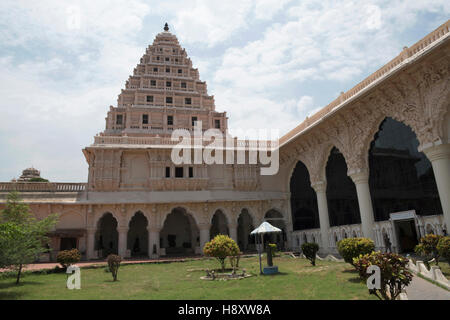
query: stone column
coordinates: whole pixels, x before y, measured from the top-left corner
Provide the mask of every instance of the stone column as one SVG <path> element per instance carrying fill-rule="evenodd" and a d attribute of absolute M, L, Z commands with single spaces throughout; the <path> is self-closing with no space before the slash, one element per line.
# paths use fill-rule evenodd
<path fill-rule="evenodd" d="M 368 171 L 362 171 L 349 175 L 355 184 L 357 193 L 358 201 L 360 212 L 361 222 L 361 226 L 363 237 L 366 237 L 375 240 L 374 231 L 374 218 L 373 209 L 368 181 L 369 179 L 369 175 Z"/>
<path fill-rule="evenodd" d="M 238 243 L 237 234 L 237 223 L 230 223 L 228 224 L 229 234 L 230 238 L 231 238 L 237 243 Z"/>
<path fill-rule="evenodd" d="M 199 225 L 200 235 L 200 249 L 203 253 L 203 247 L 204 247 L 206 243 L 210 241 L 210 232 L 211 224 L 207 223 L 209 224 L 201 224 Z"/>
<path fill-rule="evenodd" d="M 421 222 L 417 222 L 416 225 L 417 230 L 418 228 L 418 236 L 419 240 L 420 238 L 425 236 L 426 234 L 425 228 L 423 224 Z"/>
<path fill-rule="evenodd" d="M 127 246 L 127 241 L 128 227 L 118 227 L 118 235 L 119 233 L 118 242 L 118 255 L 122 257 L 122 259 L 125 258 L 126 254 Z"/>
<path fill-rule="evenodd" d="M 148 252 L 149 258 L 154 259 L 155 259 L 159 258 L 160 254 L 160 232 L 161 228 L 155 227 L 149 227 L 151 226 L 147 227 L 148 233 Z M 154 247 L 156 247 L 156 253 L 154 253 Z"/>
<path fill-rule="evenodd" d="M 321 248 L 324 253 L 328 253 L 329 249 L 328 242 L 328 234 L 330 226 L 329 221 L 329 217 L 327 201 L 326 192 L 326 181 L 317 181 L 310 186 L 316 191 L 319 214 L 320 229 L 323 248 Z"/>
<path fill-rule="evenodd" d="M 96 230 L 95 227 L 89 227 L 85 230 L 87 231 L 87 235 L 86 240 L 87 238 L 86 250 L 87 256 L 87 260 L 90 260 L 95 258 L 94 254 L 95 246 L 95 234 Z"/>
<path fill-rule="evenodd" d="M 379 248 L 383 246 L 382 245 L 380 234 L 380 231 L 378 227 L 375 227 L 374 233 L 375 235 L 375 240 L 374 238 L 375 244 L 375 248 Z"/>
<path fill-rule="evenodd" d="M 444 220 L 446 227 L 447 234 L 450 234 L 450 144 L 440 144 L 442 145 L 433 146 L 422 150 L 430 161 L 432 165 L 436 183 L 442 208 L 443 212 Z"/>

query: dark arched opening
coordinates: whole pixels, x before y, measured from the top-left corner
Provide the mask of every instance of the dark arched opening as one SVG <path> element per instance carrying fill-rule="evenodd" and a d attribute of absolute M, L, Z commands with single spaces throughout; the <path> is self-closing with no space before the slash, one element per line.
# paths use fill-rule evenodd
<path fill-rule="evenodd" d="M 97 226 L 96 237 L 95 235 L 96 241 L 95 249 L 99 251 L 99 257 L 105 257 L 111 254 L 118 254 L 118 242 L 117 221 L 111 213 L 105 213 L 98 222 Z"/>
<path fill-rule="evenodd" d="M 129 249 L 131 253 L 131 256 L 148 256 L 148 232 L 147 227 L 148 223 L 147 219 L 142 212 L 136 212 L 130 221 L 129 225 L 129 229 L 127 237 L 127 249 Z"/>
<path fill-rule="evenodd" d="M 310 178 L 308 170 L 302 161 L 298 161 L 290 180 L 291 208 L 293 224 L 293 229 L 296 230 L 319 228 L 319 221 L 317 199 L 315 191 L 311 186 Z"/>
<path fill-rule="evenodd" d="M 195 249 L 199 244 L 199 231 L 193 217 L 183 208 L 174 208 L 170 214 L 168 214 L 165 220 L 163 228 L 160 233 L 160 240 L 161 248 L 165 248 L 166 254 L 171 255 L 176 255 L 191 254 L 195 253 Z"/>
<path fill-rule="evenodd" d="M 254 229 L 253 220 L 247 209 L 242 209 L 242 210 L 238 218 L 238 226 L 237 231 L 238 241 L 238 245 L 241 251 L 253 251 L 256 249 L 255 244 L 255 238 L 250 234 Z"/>
<path fill-rule="evenodd" d="M 326 167 L 327 191 L 326 189 L 330 222 L 330 226 L 336 226 L 350 224 L 356 224 L 361 222 L 359 211 L 359 207 L 355 185 L 351 179 L 347 174 L 347 167 L 345 159 L 341 152 L 334 146 L 330 153 Z"/>
<path fill-rule="evenodd" d="M 228 224 L 227 219 L 225 215 L 221 210 L 217 210 L 213 216 L 211 223 L 210 234 L 210 238 L 213 239 L 217 234 L 229 235 Z"/>
<path fill-rule="evenodd" d="M 442 214 L 442 209 L 431 163 L 423 153 L 418 151 L 419 142 L 415 134 L 410 127 L 400 122 L 388 117 L 382 123 L 371 144 L 369 152 L 369 163 L 370 173 L 369 182 L 375 218 L 376 221 L 388 220 L 391 213 L 410 210 L 415 210 L 416 214 L 423 215 L 429 215 Z"/>

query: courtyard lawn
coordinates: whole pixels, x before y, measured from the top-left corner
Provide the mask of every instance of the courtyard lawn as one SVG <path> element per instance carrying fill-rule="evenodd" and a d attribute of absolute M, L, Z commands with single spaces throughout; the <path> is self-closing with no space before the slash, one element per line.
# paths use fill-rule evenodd
<path fill-rule="evenodd" d="M 111 274 L 105 271 L 105 267 L 97 268 L 81 268 L 81 290 L 67 290 L 66 285 L 67 275 L 63 273 L 43 274 L 25 274 L 18 286 L 14 284 L 15 278 L 0 278 L 0 299 L 197 299 L 237 299 L 241 300 L 266 299 L 341 299 L 346 300 L 369 299 L 376 299 L 374 295 L 369 295 L 368 290 L 364 283 L 360 282 L 357 274 L 349 264 L 327 261 L 318 261 L 315 267 L 311 266 L 308 260 L 285 256 L 274 258 L 274 264 L 278 266 L 281 273 L 277 275 L 267 276 L 259 276 L 259 265 L 257 257 L 242 258 L 239 266 L 255 276 L 241 280 L 213 281 L 199 280 L 205 273 L 204 268 L 216 269 L 219 265 L 217 261 L 212 259 L 155 264 L 144 264 L 124 265 L 120 267 L 117 282 L 113 282 Z"/>

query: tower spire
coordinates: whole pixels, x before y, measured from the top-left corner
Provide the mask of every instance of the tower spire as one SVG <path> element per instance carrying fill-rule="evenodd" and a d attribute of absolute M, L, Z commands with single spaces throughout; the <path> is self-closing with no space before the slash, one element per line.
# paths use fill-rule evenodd
<path fill-rule="evenodd" d="M 165 32 L 169 31 L 168 23 L 166 22 L 164 27 L 164 31 L 167 31 Z"/>

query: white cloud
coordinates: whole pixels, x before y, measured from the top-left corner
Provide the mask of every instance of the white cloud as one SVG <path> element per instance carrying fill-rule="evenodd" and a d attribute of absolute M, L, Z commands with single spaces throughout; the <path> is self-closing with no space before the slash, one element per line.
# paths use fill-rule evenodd
<path fill-rule="evenodd" d="M 182 43 L 191 44 L 200 44 L 209 47 L 213 47 L 228 40 L 234 35 L 247 29 L 250 25 L 256 21 L 265 21 L 270 20 L 286 6 L 291 0 L 197 0 L 193 1 L 173 1 L 162 4 L 153 9 L 159 14 L 173 16 L 172 23 L 175 31 Z"/>
<path fill-rule="evenodd" d="M 225 52 L 222 62 L 214 77 L 217 104 L 229 109 L 235 104 L 240 105 L 233 112 L 240 113 L 248 122 L 270 127 L 281 126 L 283 132 L 293 127 L 290 120 L 294 119 L 296 124 L 319 109 L 310 94 L 306 95 L 301 91 L 302 84 L 314 81 L 320 86 L 329 86 L 333 83 L 339 84 L 356 79 L 353 85 L 385 63 L 397 55 L 403 46 L 396 37 L 405 29 L 414 25 L 416 16 L 423 12 L 431 12 L 438 8 L 445 8 L 443 12 L 449 12 L 449 6 L 442 1 L 426 5 L 424 0 L 410 7 L 403 2 L 371 1 L 363 5 L 358 1 L 315 1 L 307 0 L 295 3 L 286 10 L 288 19 L 282 23 L 276 23 L 267 27 L 260 39 L 251 42 L 242 47 L 231 47 Z M 284 93 L 294 85 L 300 89 L 297 94 L 288 96 Z M 292 97 L 298 99 L 297 108 L 289 108 L 289 101 Z M 229 127 L 238 127 L 245 124 L 233 120 Z M 398 20 L 411 19 L 398 27 Z M 351 87 L 340 87 L 339 91 L 347 91 Z M 279 115 L 285 111 L 286 115 Z"/>
<path fill-rule="evenodd" d="M 85 181 L 88 167 L 80 150 L 93 141 L 92 135 L 104 129 L 106 113 L 110 104 L 115 105 L 118 94 L 144 52 L 148 43 L 143 43 L 143 36 L 149 42 L 160 29 L 155 30 L 152 24 L 155 19 L 166 19 L 182 45 L 189 45 L 195 52 L 192 60 L 215 97 L 217 109 L 227 111 L 230 129 L 247 128 L 278 128 L 282 134 L 291 129 L 318 109 L 323 98 L 348 89 L 348 83 L 355 83 L 365 74 L 369 74 L 396 55 L 406 43 L 401 43 L 399 36 L 404 30 L 419 28 L 430 31 L 447 18 L 450 8 L 445 1 L 369 1 L 362 4 L 358 1 L 267 0 L 193 1 L 95 0 L 58 1 L 44 0 L 35 2 L 20 0 L 3 0 L 0 5 L 0 107 L 0 145 L 3 157 L 0 173 L 0 180 L 7 180 L 19 175 L 22 169 L 31 165 L 41 169 L 43 176 L 55 180 Z M 433 19 L 423 18 L 423 13 L 432 14 Z M 252 40 L 247 39 L 251 31 Z"/>

